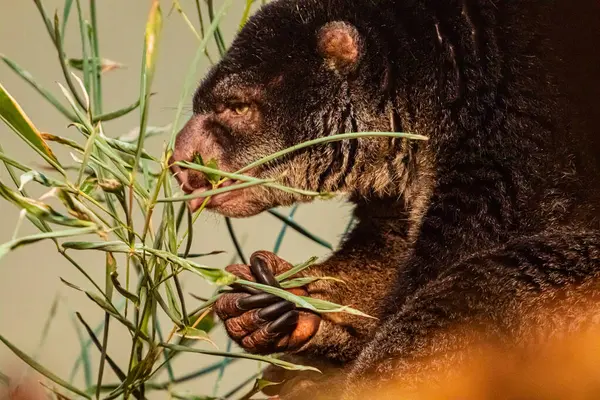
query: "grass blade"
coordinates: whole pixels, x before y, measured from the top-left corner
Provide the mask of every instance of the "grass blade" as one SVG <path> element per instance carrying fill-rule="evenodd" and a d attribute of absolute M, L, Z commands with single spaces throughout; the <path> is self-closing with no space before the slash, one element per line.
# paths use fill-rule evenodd
<path fill-rule="evenodd" d="M 25 70 L 16 63 L 0 53 L 0 58 L 4 61 L 6 65 L 10 68 L 23 79 L 58 110 L 61 113 L 70 121 L 76 121 L 76 116 L 60 103 L 56 97 L 50 92 L 39 84 L 28 71 Z"/>
<path fill-rule="evenodd" d="M 89 388 L 92 384 L 92 373 L 91 364 L 89 356 L 81 330 L 75 318 L 71 314 L 71 319 L 78 338 L 79 343 L 80 347 L 80 352 L 79 361 L 83 364 L 84 376 L 84 381 L 87 388 Z M 73 381 L 76 370 L 73 370 L 69 379 L 69 383 Z"/>
<path fill-rule="evenodd" d="M 274 254 L 278 254 L 284 239 L 285 235 L 287 232 L 288 224 L 284 223 L 281 228 L 279 233 L 276 239 L 273 252 Z M 294 205 L 289 214 L 287 218 L 290 220 L 293 220 L 295 214 L 299 206 L 297 203 L 296 205 Z"/>
<path fill-rule="evenodd" d="M 333 250 L 333 246 L 325 240 L 317 236 L 303 227 L 291 218 L 282 214 L 275 210 L 270 209 L 272 210 L 268 210 L 269 214 L 274 216 L 294 230 L 309 239 L 330 250 Z"/>
<path fill-rule="evenodd" d="M 38 372 L 62 387 L 87 399 L 92 399 L 89 395 L 82 390 L 78 389 L 54 374 L 48 370 L 44 367 L 15 346 L 5 338 L 0 334 L 0 341 L 4 343 L 12 352 L 22 360 Z"/>
<path fill-rule="evenodd" d="M 302 263 L 295 266 L 289 270 L 283 273 L 276 276 L 276 279 L 280 282 L 281 282 L 307 268 L 314 264 L 318 258 L 313 256 L 306 261 Z"/>
<path fill-rule="evenodd" d="M 229 217 L 225 217 L 225 219 L 228 231 L 231 239 L 233 243 L 239 258 L 243 264 L 247 264 L 247 260 L 244 254 L 240 244 L 235 233 L 231 220 Z"/>
<path fill-rule="evenodd" d="M 157 202 L 173 202 L 186 201 L 191 200 L 197 198 L 204 198 L 216 195 L 222 193 L 234 190 L 238 190 L 258 185 L 265 184 L 261 181 L 251 181 L 219 188 L 210 190 L 200 193 L 181 196 L 168 198 L 158 199 Z"/>
<path fill-rule="evenodd" d="M 281 283 L 281 287 L 285 289 L 295 288 L 302 287 L 314 282 L 321 280 L 327 280 L 334 281 L 340 283 L 344 283 L 346 282 L 338 278 L 332 277 L 303 277 L 301 278 L 297 278 L 288 280 Z"/>
<path fill-rule="evenodd" d="M 139 107 L 140 103 L 140 100 L 137 101 L 128 106 L 121 109 L 103 114 L 93 116 L 93 123 L 100 122 L 109 121 L 118 118 L 127 114 Z"/>
<path fill-rule="evenodd" d="M 149 15 L 146 25 L 144 45 L 143 64 L 141 77 L 140 106 L 141 111 L 140 132 L 137 145 L 137 151 L 135 155 L 135 162 L 132 164 L 136 167 L 132 172 L 131 176 L 132 184 L 135 178 L 135 175 L 143 150 L 145 135 L 145 130 L 147 125 L 150 91 L 153 81 L 158 53 L 158 47 L 160 36 L 162 29 L 162 13 L 158 0 L 154 0 Z"/>
<path fill-rule="evenodd" d="M 55 239 L 63 237 L 84 235 L 96 232 L 96 227 L 87 227 L 85 228 L 79 228 L 60 231 L 55 231 L 40 233 L 16 239 L 5 243 L 0 246 L 0 259 L 9 252 L 21 246 L 47 239 Z"/>
<path fill-rule="evenodd" d="M 0 83 L 0 118 L 31 147 L 39 154 L 53 167 L 64 175 L 64 171 L 60 165 L 58 160 L 44 140 L 40 133 L 16 101 Z"/>
<path fill-rule="evenodd" d="M 311 146 L 349 139 L 354 139 L 378 137 L 394 137 L 418 140 L 427 140 L 427 137 L 420 135 L 401 132 L 360 132 L 356 133 L 349 133 L 337 134 L 312 140 L 307 141 L 264 157 L 235 172 L 237 174 L 241 174 L 251 169 L 287 155 L 294 152 Z"/>
<path fill-rule="evenodd" d="M 215 351 L 192 348 L 190 347 L 165 343 L 161 343 L 160 346 L 167 348 L 174 351 L 196 353 L 208 355 L 232 358 L 240 358 L 253 360 L 266 362 L 270 364 L 275 365 L 288 370 L 301 371 L 312 371 L 321 372 L 317 368 L 299 365 L 284 361 L 273 357 L 256 355 L 245 353 L 228 353 L 219 351 Z"/>
<path fill-rule="evenodd" d="M 65 4 L 63 10 L 63 21 L 61 31 L 61 37 L 65 38 L 64 37 L 66 31 L 66 27 L 70 13 L 72 5 L 73 0 L 65 0 Z"/>
<path fill-rule="evenodd" d="M 104 353 L 103 348 L 100 342 L 91 328 L 83 318 L 79 312 L 75 312 L 78 319 L 84 327 L 89 336 L 91 340 L 101 353 Z M 111 358 L 110 356 L 106 355 L 106 359 L 111 368 L 117 377 L 123 382 L 127 377 L 126 375 L 120 368 Z"/>
<path fill-rule="evenodd" d="M 234 282 L 238 284 L 261 290 L 261 291 L 272 294 L 294 303 L 299 307 L 317 312 L 317 308 L 308 302 L 301 296 L 297 296 L 289 292 L 282 289 L 276 288 L 276 287 L 258 283 L 240 279 L 239 279 Z"/>
<path fill-rule="evenodd" d="M 179 119 L 182 113 L 184 101 L 187 101 L 191 88 L 196 82 L 197 67 L 205 51 L 209 41 L 210 36 L 215 32 L 221 20 L 224 16 L 232 3 L 232 0 L 225 0 L 222 6 L 215 16 L 211 24 L 202 40 L 199 44 L 194 58 L 185 79 L 183 88 L 177 108 L 172 127 L 171 136 L 168 147 L 169 151 L 173 148 L 175 137 L 178 131 Z"/>

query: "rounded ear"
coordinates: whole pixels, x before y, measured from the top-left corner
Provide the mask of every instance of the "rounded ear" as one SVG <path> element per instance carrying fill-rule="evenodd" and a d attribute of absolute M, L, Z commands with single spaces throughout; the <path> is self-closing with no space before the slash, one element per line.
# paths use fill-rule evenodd
<path fill-rule="evenodd" d="M 360 37 L 358 32 L 354 26 L 346 22 L 340 21 L 334 21 L 326 24 L 319 30 L 317 40 L 318 51 L 324 58 L 329 68 L 342 75 L 349 74 L 354 70 L 360 59 L 362 49 Z"/>

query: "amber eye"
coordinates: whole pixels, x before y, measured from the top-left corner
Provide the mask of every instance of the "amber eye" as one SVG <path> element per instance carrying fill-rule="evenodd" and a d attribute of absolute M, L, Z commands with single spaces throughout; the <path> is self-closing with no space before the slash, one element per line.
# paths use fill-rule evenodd
<path fill-rule="evenodd" d="M 234 112 L 238 115 L 246 115 L 249 110 L 249 105 L 245 104 L 238 104 L 233 107 Z"/>

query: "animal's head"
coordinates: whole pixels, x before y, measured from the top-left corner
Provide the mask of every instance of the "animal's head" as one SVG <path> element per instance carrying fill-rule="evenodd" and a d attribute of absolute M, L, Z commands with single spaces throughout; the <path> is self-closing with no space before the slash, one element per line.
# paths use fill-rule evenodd
<path fill-rule="evenodd" d="M 193 102 L 193 115 L 177 137 L 172 161 L 193 161 L 199 155 L 205 162 L 214 158 L 220 170 L 234 172 L 260 158 L 308 140 L 347 132 L 400 130 L 398 116 L 392 113 L 389 101 L 389 84 L 388 69 L 378 38 L 356 23 L 331 17 L 324 2 L 305 5 L 305 2 L 273 2 L 250 19 L 238 35 L 226 55 L 209 73 L 196 91 Z M 402 184 L 403 164 L 402 154 L 409 145 L 403 139 L 373 138 L 329 143 L 305 149 L 246 172 L 253 177 L 273 179 L 288 186 L 313 191 L 341 192 L 368 195 L 382 195 L 396 192 Z M 286 205 L 311 199 L 264 186 L 255 186 L 246 189 L 228 192 L 212 197 L 207 207 L 227 216 L 241 217 L 254 215 L 271 207 Z M 184 191 L 192 193 L 210 188 L 209 182 L 202 173 L 174 165 L 173 170 Z M 198 208 L 204 199 L 191 201 L 192 208 Z"/>

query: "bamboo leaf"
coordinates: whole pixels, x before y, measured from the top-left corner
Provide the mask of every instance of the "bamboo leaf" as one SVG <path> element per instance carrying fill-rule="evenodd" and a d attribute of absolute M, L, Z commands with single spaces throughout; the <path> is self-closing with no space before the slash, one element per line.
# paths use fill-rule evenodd
<path fill-rule="evenodd" d="M 149 15 L 146 25 L 144 46 L 143 63 L 141 81 L 140 106 L 141 111 L 140 132 L 137 144 L 137 150 L 135 156 L 135 160 L 133 164 L 135 168 L 131 175 L 132 183 L 134 182 L 136 170 L 143 152 L 144 142 L 148 116 L 150 90 L 153 81 L 158 53 L 158 47 L 160 36 L 162 29 L 162 12 L 158 0 L 154 0 Z"/>
<path fill-rule="evenodd" d="M 63 20 L 61 32 L 61 37 L 65 38 L 64 37 L 66 29 L 67 22 L 69 17 L 72 5 L 73 0 L 65 0 L 65 4 L 63 10 Z"/>
<path fill-rule="evenodd" d="M 96 227 L 88 227 L 86 228 L 79 228 L 60 231 L 55 231 L 40 233 L 24 237 L 10 241 L 0 245 L 0 259 L 9 252 L 22 246 L 47 239 L 54 239 L 63 237 L 84 235 L 92 233 L 96 231 Z"/>
<path fill-rule="evenodd" d="M 25 210 L 30 214 L 42 220 L 65 226 L 76 227 L 94 227 L 98 229 L 97 225 L 95 223 L 66 216 L 57 212 L 51 207 L 46 204 L 20 195 L 10 189 L 1 182 L 0 183 L 0 195 L 18 207 Z"/>
<path fill-rule="evenodd" d="M 310 297 L 300 296 L 300 297 L 311 305 L 317 312 L 322 313 L 335 313 L 342 312 L 363 317 L 373 319 L 378 319 L 360 311 L 355 309 L 348 306 L 343 306 L 324 300 Z"/>
<path fill-rule="evenodd" d="M 296 288 L 305 286 L 309 284 L 317 281 L 324 280 L 334 281 L 340 283 L 346 283 L 342 280 L 334 277 L 301 277 L 303 278 L 298 278 L 287 280 L 281 283 L 281 287 L 285 289 Z"/>
<path fill-rule="evenodd" d="M 52 167 L 65 174 L 56 157 L 43 139 L 40 133 L 16 101 L 0 83 L 0 118 L 31 147 L 47 161 Z"/>
<path fill-rule="evenodd" d="M 47 133 L 42 133 L 42 138 L 47 141 L 50 141 L 58 143 L 65 145 L 82 152 L 84 151 L 84 148 L 74 141 L 71 140 L 66 138 L 51 134 Z"/>
<path fill-rule="evenodd" d="M 75 312 L 78 319 L 84 327 L 90 338 L 90 339 L 101 353 L 103 352 L 103 348 L 100 342 L 91 328 L 83 318 L 79 312 Z M 106 354 L 106 359 L 115 374 L 122 381 L 126 380 L 126 375 L 110 357 Z"/>
<path fill-rule="evenodd" d="M 272 286 L 249 281 L 241 279 L 237 279 L 234 283 L 258 289 L 264 292 L 272 294 L 294 303 L 299 307 L 307 309 L 314 311 L 319 311 L 313 305 L 306 301 L 303 297 L 295 295 L 285 290 Z"/>
<path fill-rule="evenodd" d="M 96 61 L 100 68 L 102 74 L 113 70 L 126 68 L 126 65 L 107 59 L 101 59 Z M 82 59 L 72 58 L 68 60 L 68 65 L 77 70 L 84 71 L 84 60 Z"/>
<path fill-rule="evenodd" d="M 289 270 L 283 273 L 276 276 L 276 279 L 280 282 L 281 282 L 288 278 L 297 274 L 303 270 L 311 266 L 315 263 L 318 258 L 313 256 L 306 261 L 302 263 L 295 266 Z"/>
<path fill-rule="evenodd" d="M 136 306 L 139 305 L 139 297 L 134 294 L 128 291 L 124 288 L 123 288 L 118 280 L 118 273 L 114 271 L 111 275 L 111 279 L 113 283 L 115 289 L 122 295 L 126 298 L 132 301 Z"/>
<path fill-rule="evenodd" d="M 201 340 L 207 341 L 216 346 L 212 341 L 209 336 L 206 332 L 196 328 L 186 326 L 178 329 L 175 333 L 177 336 L 184 337 L 188 339 Z"/>
<path fill-rule="evenodd" d="M 147 138 L 154 136 L 162 135 L 170 130 L 172 125 L 168 123 L 168 125 L 156 127 L 154 126 L 147 126 L 145 132 L 146 139 Z M 118 137 L 118 140 L 129 143 L 134 143 L 138 141 L 139 137 L 140 128 L 137 127 L 124 134 Z"/>
<path fill-rule="evenodd" d="M 113 120 L 125 115 L 134 110 L 141 104 L 139 99 L 133 103 L 121 109 L 110 112 L 103 114 L 93 116 L 93 123 Z"/>
<path fill-rule="evenodd" d="M 311 232 L 292 219 L 274 210 L 268 210 L 269 214 L 274 216 L 302 235 L 319 244 L 333 251 L 333 246 L 325 240 L 315 235 Z"/>
<path fill-rule="evenodd" d="M 168 198 L 158 199 L 157 202 L 173 202 L 186 201 L 198 198 L 204 198 L 227 192 L 229 191 L 238 190 L 250 187 L 264 184 L 263 180 L 256 180 L 258 181 L 253 181 L 241 183 L 206 191 L 199 193 L 181 196 Z"/>
<path fill-rule="evenodd" d="M 80 328 L 75 318 L 72 315 L 71 318 L 72 322 L 77 335 L 80 347 L 80 353 L 79 357 L 83 365 L 84 373 L 84 379 L 86 387 L 90 387 L 92 384 L 92 373 L 90 360 L 83 336 Z M 74 375 L 73 373 L 68 381 L 72 382 Z"/>
<path fill-rule="evenodd" d="M 62 379 L 55 375 L 15 346 L 0 334 L 0 341 L 4 343 L 13 353 L 30 366 L 44 376 L 62 387 L 87 399 L 92 399 L 89 395 L 83 391 L 78 389 Z"/>
<path fill-rule="evenodd" d="M 233 0 L 225 0 L 222 6 L 213 19 L 210 26 L 202 40 L 199 44 L 194 58 L 185 79 L 184 86 L 180 98 L 172 127 L 168 149 L 172 149 L 174 144 L 176 134 L 179 127 L 179 119 L 183 109 L 183 104 L 187 101 L 192 85 L 196 84 L 197 66 L 204 55 L 211 35 L 216 31 L 221 20 L 224 16 L 231 5 Z"/>
<path fill-rule="evenodd" d="M 34 181 L 43 185 L 43 186 L 50 187 L 63 188 L 67 185 L 64 183 L 49 177 L 35 170 L 32 170 L 25 173 L 20 176 L 20 180 L 19 191 L 22 191 L 25 185 L 29 182 Z"/>
<path fill-rule="evenodd" d="M 355 133 L 349 133 L 337 134 L 307 141 L 285 149 L 262 158 L 250 164 L 235 172 L 235 173 L 240 174 L 247 171 L 294 152 L 311 146 L 349 139 L 371 138 L 384 137 L 393 137 L 420 140 L 427 140 L 427 137 L 420 135 L 401 132 L 359 132 Z"/>
<path fill-rule="evenodd" d="M 14 61 L 1 54 L 0 53 L 0 58 L 4 61 L 6 65 L 10 68 L 18 75 L 23 79 L 58 110 L 61 113 L 68 119 L 71 121 L 76 121 L 76 116 L 63 106 L 53 94 L 38 83 L 30 73 L 21 67 Z"/>
<path fill-rule="evenodd" d="M 284 361 L 273 357 L 256 355 L 245 353 L 230 353 L 218 351 L 205 350 L 184 346 L 165 343 L 161 343 L 160 346 L 167 348 L 174 351 L 183 352 L 189 352 L 231 358 L 240 358 L 261 361 L 289 370 L 300 371 L 311 371 L 322 372 L 316 368 L 308 366 L 299 365 Z"/>
<path fill-rule="evenodd" d="M 110 252 L 123 253 L 130 253 L 131 249 L 127 243 L 119 241 L 97 242 L 82 242 L 78 241 L 76 242 L 66 242 L 62 245 L 64 248 L 76 250 L 98 250 Z"/>

